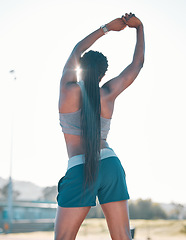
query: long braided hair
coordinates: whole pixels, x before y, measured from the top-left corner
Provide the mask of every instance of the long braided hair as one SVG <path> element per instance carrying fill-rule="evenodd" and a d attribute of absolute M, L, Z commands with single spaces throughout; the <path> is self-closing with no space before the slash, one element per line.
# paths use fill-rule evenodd
<path fill-rule="evenodd" d="M 81 124 L 83 144 L 84 149 L 85 153 L 85 160 L 84 175 L 85 179 L 84 181 L 85 185 L 91 186 L 97 178 L 98 168 L 99 165 L 98 162 L 100 154 L 101 125 L 100 114 L 101 114 L 100 93 L 99 83 L 102 78 L 107 70 L 108 66 L 108 62 L 106 57 L 102 53 L 95 51 L 91 50 L 83 55 L 80 60 L 81 76 L 84 83 L 84 87 L 82 104 L 81 113 Z"/>

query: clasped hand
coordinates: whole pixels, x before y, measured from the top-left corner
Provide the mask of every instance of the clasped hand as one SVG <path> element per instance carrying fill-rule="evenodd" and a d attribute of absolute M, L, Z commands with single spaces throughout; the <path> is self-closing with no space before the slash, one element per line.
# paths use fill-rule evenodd
<path fill-rule="evenodd" d="M 129 14 L 126 13 L 124 17 L 124 15 L 120 18 L 118 18 L 112 21 L 107 24 L 107 27 L 109 31 L 119 31 L 123 30 L 126 26 L 133 28 L 137 28 L 143 23 L 135 16 L 136 15 L 131 13 Z"/>

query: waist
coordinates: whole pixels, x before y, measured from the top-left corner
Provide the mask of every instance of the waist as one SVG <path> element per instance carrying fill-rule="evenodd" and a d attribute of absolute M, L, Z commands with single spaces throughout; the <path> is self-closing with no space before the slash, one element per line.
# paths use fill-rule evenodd
<path fill-rule="evenodd" d="M 68 161 L 67 171 L 71 168 L 75 166 L 80 164 L 84 164 L 85 162 L 85 158 L 84 154 L 79 154 L 81 155 L 78 155 L 71 157 Z M 98 160 L 102 160 L 109 157 L 113 157 L 113 156 L 117 157 L 117 156 L 113 150 L 112 148 L 104 148 L 100 150 L 100 159 Z"/>
<path fill-rule="evenodd" d="M 82 137 L 80 136 L 74 135 L 64 134 L 64 136 L 66 144 L 68 156 L 70 158 L 74 156 L 83 154 L 85 151 L 83 146 Z M 109 148 L 109 145 L 106 140 L 101 140 L 100 143 L 100 147 L 101 149 L 105 148 Z"/>

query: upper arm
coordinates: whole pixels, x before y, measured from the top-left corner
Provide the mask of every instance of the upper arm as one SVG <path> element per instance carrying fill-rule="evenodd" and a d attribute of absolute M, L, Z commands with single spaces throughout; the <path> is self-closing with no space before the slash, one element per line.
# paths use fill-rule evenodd
<path fill-rule="evenodd" d="M 75 47 L 72 52 L 67 61 L 64 67 L 61 80 L 61 87 L 68 84 L 68 83 L 72 83 L 77 82 L 76 70 L 79 65 L 79 61 L 80 61 L 81 54 L 77 48 L 78 47 Z"/>
<path fill-rule="evenodd" d="M 142 67 L 142 64 L 135 64 L 133 61 L 129 66 L 122 71 L 118 76 L 105 83 L 102 87 L 103 88 L 107 89 L 107 91 L 110 97 L 110 99 L 114 101 L 118 95 L 124 91 L 128 86 L 130 86 L 135 79 L 138 75 Z"/>
<path fill-rule="evenodd" d="M 79 62 L 81 55 L 77 48 L 75 47 L 72 52 L 67 61 L 64 67 L 60 83 L 60 91 L 59 102 L 59 106 L 61 106 L 63 101 L 68 98 L 69 94 L 72 95 L 72 92 L 74 88 L 75 85 L 76 87 L 77 79 L 77 74 L 76 70 L 78 65 L 79 65 Z"/>

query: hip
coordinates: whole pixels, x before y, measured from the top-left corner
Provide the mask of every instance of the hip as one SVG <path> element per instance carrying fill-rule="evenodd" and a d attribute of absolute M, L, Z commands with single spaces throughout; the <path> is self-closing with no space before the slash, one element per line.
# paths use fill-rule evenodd
<path fill-rule="evenodd" d="M 76 155 L 70 158 L 69 158 L 68 162 L 67 171 L 71 168 L 80 164 L 84 164 L 85 162 L 85 158 L 84 154 L 78 154 L 80 155 Z M 102 148 L 100 151 L 100 156 L 99 161 L 110 157 L 117 157 L 117 156 L 113 149 L 109 147 L 105 147 L 107 148 Z"/>

